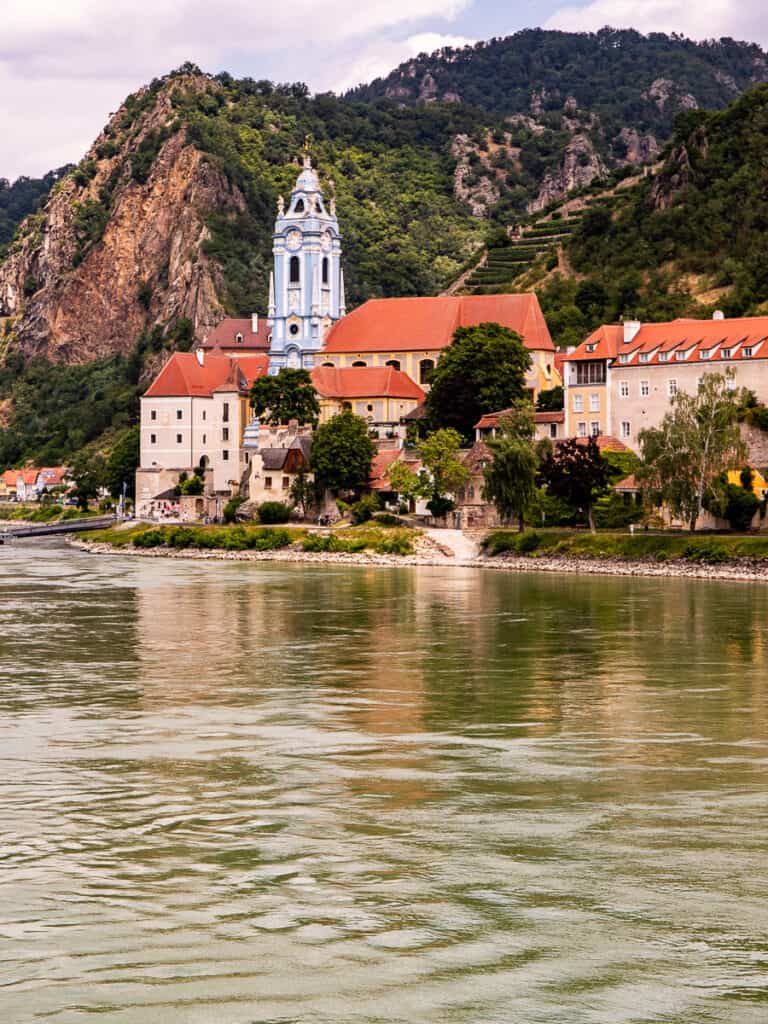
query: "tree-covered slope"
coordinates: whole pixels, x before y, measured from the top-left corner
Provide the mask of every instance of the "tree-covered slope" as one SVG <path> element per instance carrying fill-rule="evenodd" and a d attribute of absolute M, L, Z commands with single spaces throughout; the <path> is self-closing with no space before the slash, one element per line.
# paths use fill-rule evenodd
<path fill-rule="evenodd" d="M 45 175 L 39 179 L 21 176 L 12 183 L 7 179 L 0 177 L 0 260 L 3 255 L 6 247 L 13 237 L 17 226 L 27 215 L 35 211 L 45 199 L 56 182 L 72 168 L 69 164 Z"/>
<path fill-rule="evenodd" d="M 729 316 L 750 315 L 768 310 L 768 181 L 765 158 L 768 147 L 768 85 L 761 85 L 735 100 L 726 110 L 712 113 L 692 111 L 679 119 L 669 156 L 657 174 L 644 179 L 617 202 L 596 203 L 585 214 L 563 252 L 570 274 L 540 274 L 538 282 L 528 279 L 540 292 L 551 328 L 561 342 L 575 343 L 600 322 L 614 322 L 623 315 L 649 320 L 687 315 L 707 316 L 717 307 Z"/>

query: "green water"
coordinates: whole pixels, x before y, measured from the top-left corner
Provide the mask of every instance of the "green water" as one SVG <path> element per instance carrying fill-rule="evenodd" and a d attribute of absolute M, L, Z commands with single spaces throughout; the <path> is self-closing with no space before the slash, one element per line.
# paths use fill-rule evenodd
<path fill-rule="evenodd" d="M 451 1022 L 458 1024 L 624 1024 L 628 1022 L 763 1024 L 768 1018 L 768 587 L 695 581 L 557 577 L 462 570 L 333 568 L 103 558 L 22 543 L 0 548 L 0 1018 L 3 1024 L 33 1021 L 185 1024 Z"/>

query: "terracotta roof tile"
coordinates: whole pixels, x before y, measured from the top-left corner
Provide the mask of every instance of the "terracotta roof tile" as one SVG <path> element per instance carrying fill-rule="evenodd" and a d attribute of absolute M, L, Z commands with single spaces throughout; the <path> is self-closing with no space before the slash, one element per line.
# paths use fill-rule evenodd
<path fill-rule="evenodd" d="M 268 358 L 265 354 L 242 357 L 236 360 L 225 355 L 205 354 L 203 365 L 199 362 L 196 354 L 175 352 L 171 357 L 145 393 L 145 397 L 208 397 L 218 390 L 247 389 L 255 378 L 267 373 Z"/>
<path fill-rule="evenodd" d="M 312 382 L 320 397 L 345 399 L 378 397 L 409 398 L 421 402 L 426 394 L 407 374 L 392 367 L 356 367 L 340 368 L 319 366 L 311 371 Z"/>
<path fill-rule="evenodd" d="M 529 349 L 555 350 L 536 295 L 532 293 L 503 295 L 469 296 L 419 297 L 369 300 L 336 323 L 326 337 L 325 348 L 327 352 L 413 351 L 442 349 L 450 344 L 454 331 L 461 326 L 470 327 L 485 322 L 496 322 L 518 332 Z"/>
<path fill-rule="evenodd" d="M 270 329 L 265 318 L 259 317 L 257 333 L 252 331 L 252 319 L 248 318 L 227 318 L 223 320 L 210 332 L 202 346 L 207 349 L 219 349 L 223 351 L 237 351 L 260 350 L 266 352 L 269 347 L 269 339 Z M 242 335 L 242 341 L 237 340 L 238 335 Z"/>

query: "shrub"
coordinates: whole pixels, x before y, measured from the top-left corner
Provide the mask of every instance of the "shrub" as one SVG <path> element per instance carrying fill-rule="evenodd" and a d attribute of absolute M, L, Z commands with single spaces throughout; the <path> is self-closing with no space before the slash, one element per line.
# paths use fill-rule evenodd
<path fill-rule="evenodd" d="M 234 522 L 238 508 L 243 504 L 245 500 L 244 497 L 236 496 L 226 503 L 223 510 L 223 516 L 224 522 L 228 524 Z M 198 477 L 193 477 L 192 482 L 201 479 Z"/>
<path fill-rule="evenodd" d="M 372 517 L 374 524 L 385 527 L 398 527 L 403 525 L 399 518 L 391 513 L 387 512 L 378 512 Z"/>
<path fill-rule="evenodd" d="M 687 544 L 682 553 L 682 557 L 687 561 L 695 563 L 716 564 L 729 561 L 729 553 L 722 547 L 714 542 L 704 542 L 694 542 Z"/>
<path fill-rule="evenodd" d="M 352 518 L 354 523 L 360 524 L 369 521 L 375 513 L 381 509 L 381 502 L 377 494 L 369 494 L 362 498 L 351 507 Z"/>
<path fill-rule="evenodd" d="M 375 550 L 383 554 L 410 555 L 414 552 L 413 543 L 411 537 L 405 534 L 398 534 L 393 536 L 384 538 L 378 543 Z"/>
<path fill-rule="evenodd" d="M 258 514 L 260 522 L 267 524 L 279 524 L 288 522 L 290 518 L 290 510 L 287 505 L 276 501 L 269 501 L 261 504 L 258 508 Z"/>
<path fill-rule="evenodd" d="M 521 534 L 508 531 L 497 531 L 487 536 L 482 542 L 482 546 L 487 554 L 494 556 L 506 552 L 510 552 L 518 554 L 527 554 L 537 549 L 541 543 L 541 535 L 534 531 L 527 531 Z"/>

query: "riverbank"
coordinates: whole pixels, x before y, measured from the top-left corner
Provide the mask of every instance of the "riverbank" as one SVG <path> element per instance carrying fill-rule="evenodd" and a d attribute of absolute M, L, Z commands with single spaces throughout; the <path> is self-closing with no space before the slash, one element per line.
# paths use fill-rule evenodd
<path fill-rule="evenodd" d="M 768 560 L 741 559 L 713 564 L 686 561 L 682 559 L 665 560 L 600 557 L 581 557 L 564 554 L 537 554 L 523 555 L 508 552 L 496 555 L 480 554 L 471 558 L 457 558 L 446 544 L 437 542 L 424 534 L 414 542 L 414 553 L 405 555 L 384 554 L 371 551 L 347 552 L 312 552 L 303 550 L 299 545 L 270 550 L 178 549 L 166 547 L 141 548 L 126 544 L 119 546 L 101 541 L 73 537 L 67 543 L 80 550 L 94 554 L 215 561 L 278 562 L 349 566 L 413 567 L 421 566 L 474 568 L 498 571 L 576 575 L 600 575 L 618 577 L 658 577 L 768 583 Z"/>

